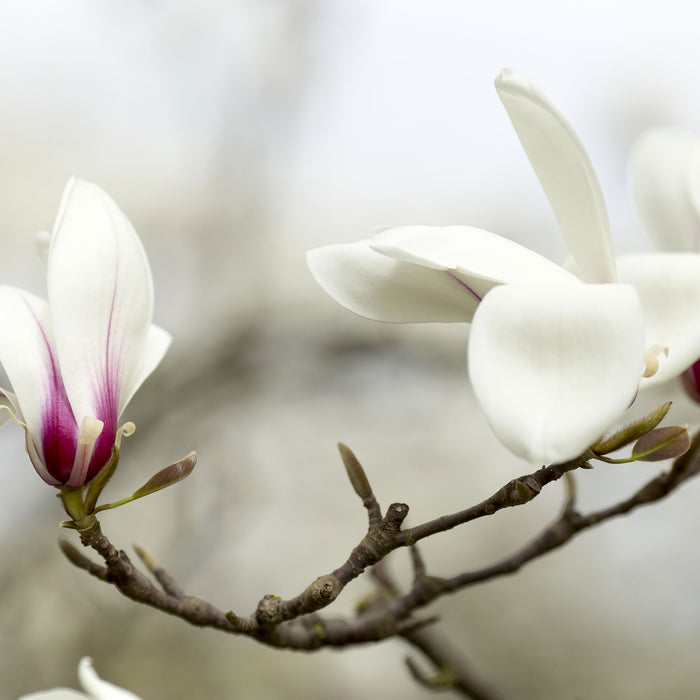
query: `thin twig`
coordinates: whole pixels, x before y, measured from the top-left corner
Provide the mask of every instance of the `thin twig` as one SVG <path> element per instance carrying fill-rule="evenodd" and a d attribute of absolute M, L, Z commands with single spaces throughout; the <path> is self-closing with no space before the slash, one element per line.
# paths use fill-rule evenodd
<path fill-rule="evenodd" d="M 93 563 L 72 546 L 62 545 L 62 549 L 72 563 L 114 586 L 127 597 L 178 617 L 194 625 L 212 627 L 230 633 L 247 635 L 271 646 L 310 650 L 326 646 L 344 646 L 377 641 L 396 635 L 405 636 L 425 627 L 430 621 L 415 617 L 414 612 L 438 597 L 479 582 L 516 571 L 525 564 L 564 544 L 579 532 L 663 498 L 700 471 L 700 436 L 694 436 L 689 452 L 675 460 L 671 469 L 651 480 L 631 497 L 611 507 L 582 516 L 575 511 L 574 492 L 570 485 L 566 503 L 559 518 L 519 551 L 489 567 L 443 579 L 426 575 L 422 563 L 417 558 L 415 580 L 409 592 L 395 599 L 386 599 L 366 608 L 354 620 L 321 618 L 316 612 L 335 599 L 347 583 L 400 547 L 413 545 L 415 541 L 495 512 L 502 508 L 520 505 L 537 496 L 542 487 L 584 464 L 584 458 L 560 465 L 552 465 L 512 481 L 477 506 L 404 530 L 399 529 L 409 509 L 405 504 L 392 504 L 383 518 L 373 495 L 362 500 L 369 513 L 369 528 L 364 538 L 353 550 L 345 563 L 331 574 L 319 577 L 300 595 L 286 601 L 273 596 L 264 596 L 253 617 L 240 617 L 231 612 L 225 613 L 207 601 L 185 594 L 169 575 L 141 550 L 140 554 L 162 588 L 158 587 L 134 566 L 124 552 L 116 549 L 102 532 L 96 517 L 90 516 L 83 522 L 70 524 L 79 532 L 82 543 L 95 550 L 104 561 L 104 566 Z"/>

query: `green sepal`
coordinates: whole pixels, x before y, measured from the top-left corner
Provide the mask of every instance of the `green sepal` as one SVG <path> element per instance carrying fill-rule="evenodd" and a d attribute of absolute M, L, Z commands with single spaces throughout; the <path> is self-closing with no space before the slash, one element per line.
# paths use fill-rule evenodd
<path fill-rule="evenodd" d="M 671 406 L 671 402 L 666 402 L 650 414 L 626 426 L 609 437 L 598 442 L 590 449 L 598 455 L 604 455 L 622 448 L 638 440 L 651 431 L 661 422 L 668 412 Z"/>
<path fill-rule="evenodd" d="M 88 484 L 85 497 L 84 504 L 86 513 L 89 514 L 93 512 L 99 496 L 109 480 L 115 472 L 119 459 L 119 449 L 114 445 L 110 458 L 106 464 Z"/>
<path fill-rule="evenodd" d="M 142 486 L 134 492 L 131 496 L 116 502 L 101 505 L 94 509 L 94 513 L 121 506 L 170 486 L 186 478 L 193 470 L 197 461 L 197 456 L 195 452 L 192 452 L 184 458 L 166 467 L 155 474 Z"/>
<path fill-rule="evenodd" d="M 682 455 L 689 449 L 691 441 L 687 428 L 683 426 L 668 426 L 655 429 L 649 432 L 637 441 L 632 450 L 631 456 L 633 460 L 646 461 L 660 461 L 668 459 L 673 459 Z"/>
<path fill-rule="evenodd" d="M 73 522 L 77 522 L 87 515 L 84 505 L 83 498 L 83 487 L 69 487 L 64 485 L 60 487 L 59 496 L 63 503 L 64 509 Z"/>

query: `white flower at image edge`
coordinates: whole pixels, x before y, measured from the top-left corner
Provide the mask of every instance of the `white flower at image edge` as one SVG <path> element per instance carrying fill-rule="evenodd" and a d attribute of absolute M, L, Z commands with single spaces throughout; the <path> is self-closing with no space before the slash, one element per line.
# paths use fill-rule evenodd
<path fill-rule="evenodd" d="M 63 688 L 57 688 L 21 696 L 18 700 L 141 700 L 141 698 L 133 693 L 101 679 L 94 670 L 91 658 L 85 657 L 79 662 L 78 673 L 80 684 L 85 692 L 80 692 L 75 690 Z"/>
<path fill-rule="evenodd" d="M 138 388 L 161 361 L 171 342 L 170 334 L 153 324 L 153 282 L 145 251 L 129 220 L 106 193 L 91 183 L 73 179 L 66 186 L 52 234 L 44 234 L 39 240 L 39 249 L 46 266 L 48 301 L 15 287 L 0 286 L 0 317 L 4 323 L 0 340 L 0 361 L 12 386 L 12 392 L 2 389 L 12 415 L 25 428 L 27 452 L 38 475 L 51 486 L 79 487 L 92 479 L 109 460 L 114 446 L 118 446 L 123 430 L 118 424 L 122 412 Z"/>
<path fill-rule="evenodd" d="M 361 316 L 388 322 L 470 322 L 469 371 L 475 394 L 496 437 L 514 453 L 534 463 L 562 462 L 579 456 L 616 422 L 634 399 L 640 385 L 663 382 L 681 373 L 700 357 L 700 255 L 686 253 L 630 255 L 614 261 L 607 212 L 598 180 L 582 143 L 570 124 L 530 81 L 506 69 L 496 79 L 496 89 L 545 192 L 572 253 L 577 275 L 568 271 L 536 253 L 492 233 L 468 226 L 407 226 L 390 229 L 355 243 L 326 246 L 308 252 L 308 262 L 315 279 L 336 301 Z M 649 379 L 641 379 L 648 348 L 667 348 L 659 370 Z"/>
<path fill-rule="evenodd" d="M 700 253 L 700 137 L 677 127 L 655 127 L 643 134 L 633 146 L 630 158 L 629 171 L 632 193 L 643 225 L 649 237 L 656 248 L 663 251 Z M 700 362 L 696 361 L 682 375 L 683 384 L 686 391 L 696 402 L 700 402 Z"/>

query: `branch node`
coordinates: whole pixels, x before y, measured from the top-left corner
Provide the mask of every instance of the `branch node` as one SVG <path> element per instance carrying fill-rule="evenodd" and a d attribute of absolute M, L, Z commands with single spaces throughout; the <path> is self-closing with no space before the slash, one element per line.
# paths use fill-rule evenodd
<path fill-rule="evenodd" d="M 343 589 L 341 582 L 333 574 L 318 577 L 305 591 L 305 597 L 308 597 L 308 609 L 304 612 L 312 612 L 318 610 L 334 601 Z"/>
<path fill-rule="evenodd" d="M 255 614 L 255 618 L 260 625 L 264 627 L 274 627 L 283 621 L 282 609 L 283 600 L 277 595 L 267 594 L 259 601 Z"/>
<path fill-rule="evenodd" d="M 398 532 L 409 511 L 409 505 L 402 503 L 392 503 L 389 507 L 382 521 L 382 529 L 391 532 Z"/>
<path fill-rule="evenodd" d="M 519 505 L 525 504 L 534 498 L 539 494 L 540 489 L 532 486 L 522 479 L 516 479 L 514 482 L 516 502 Z"/>

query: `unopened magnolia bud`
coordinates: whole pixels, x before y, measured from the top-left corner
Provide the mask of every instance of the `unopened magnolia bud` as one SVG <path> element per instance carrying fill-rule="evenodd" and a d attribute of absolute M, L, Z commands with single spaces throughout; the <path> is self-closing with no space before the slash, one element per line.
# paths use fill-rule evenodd
<path fill-rule="evenodd" d="M 592 449 L 597 455 L 604 455 L 622 448 L 634 442 L 654 429 L 663 419 L 671 408 L 671 402 L 667 402 L 645 417 L 626 426 L 609 437 L 598 442 Z"/>
<path fill-rule="evenodd" d="M 344 465 L 352 486 L 356 493 L 361 499 L 365 500 L 372 497 L 373 493 L 365 472 L 359 461 L 351 449 L 342 443 L 339 443 L 338 446 Z"/>
<path fill-rule="evenodd" d="M 195 452 L 191 452 L 187 456 L 163 469 L 150 478 L 144 485 L 134 492 L 132 498 L 138 498 L 152 493 L 175 484 L 188 476 L 193 470 L 197 461 L 197 456 Z"/>

